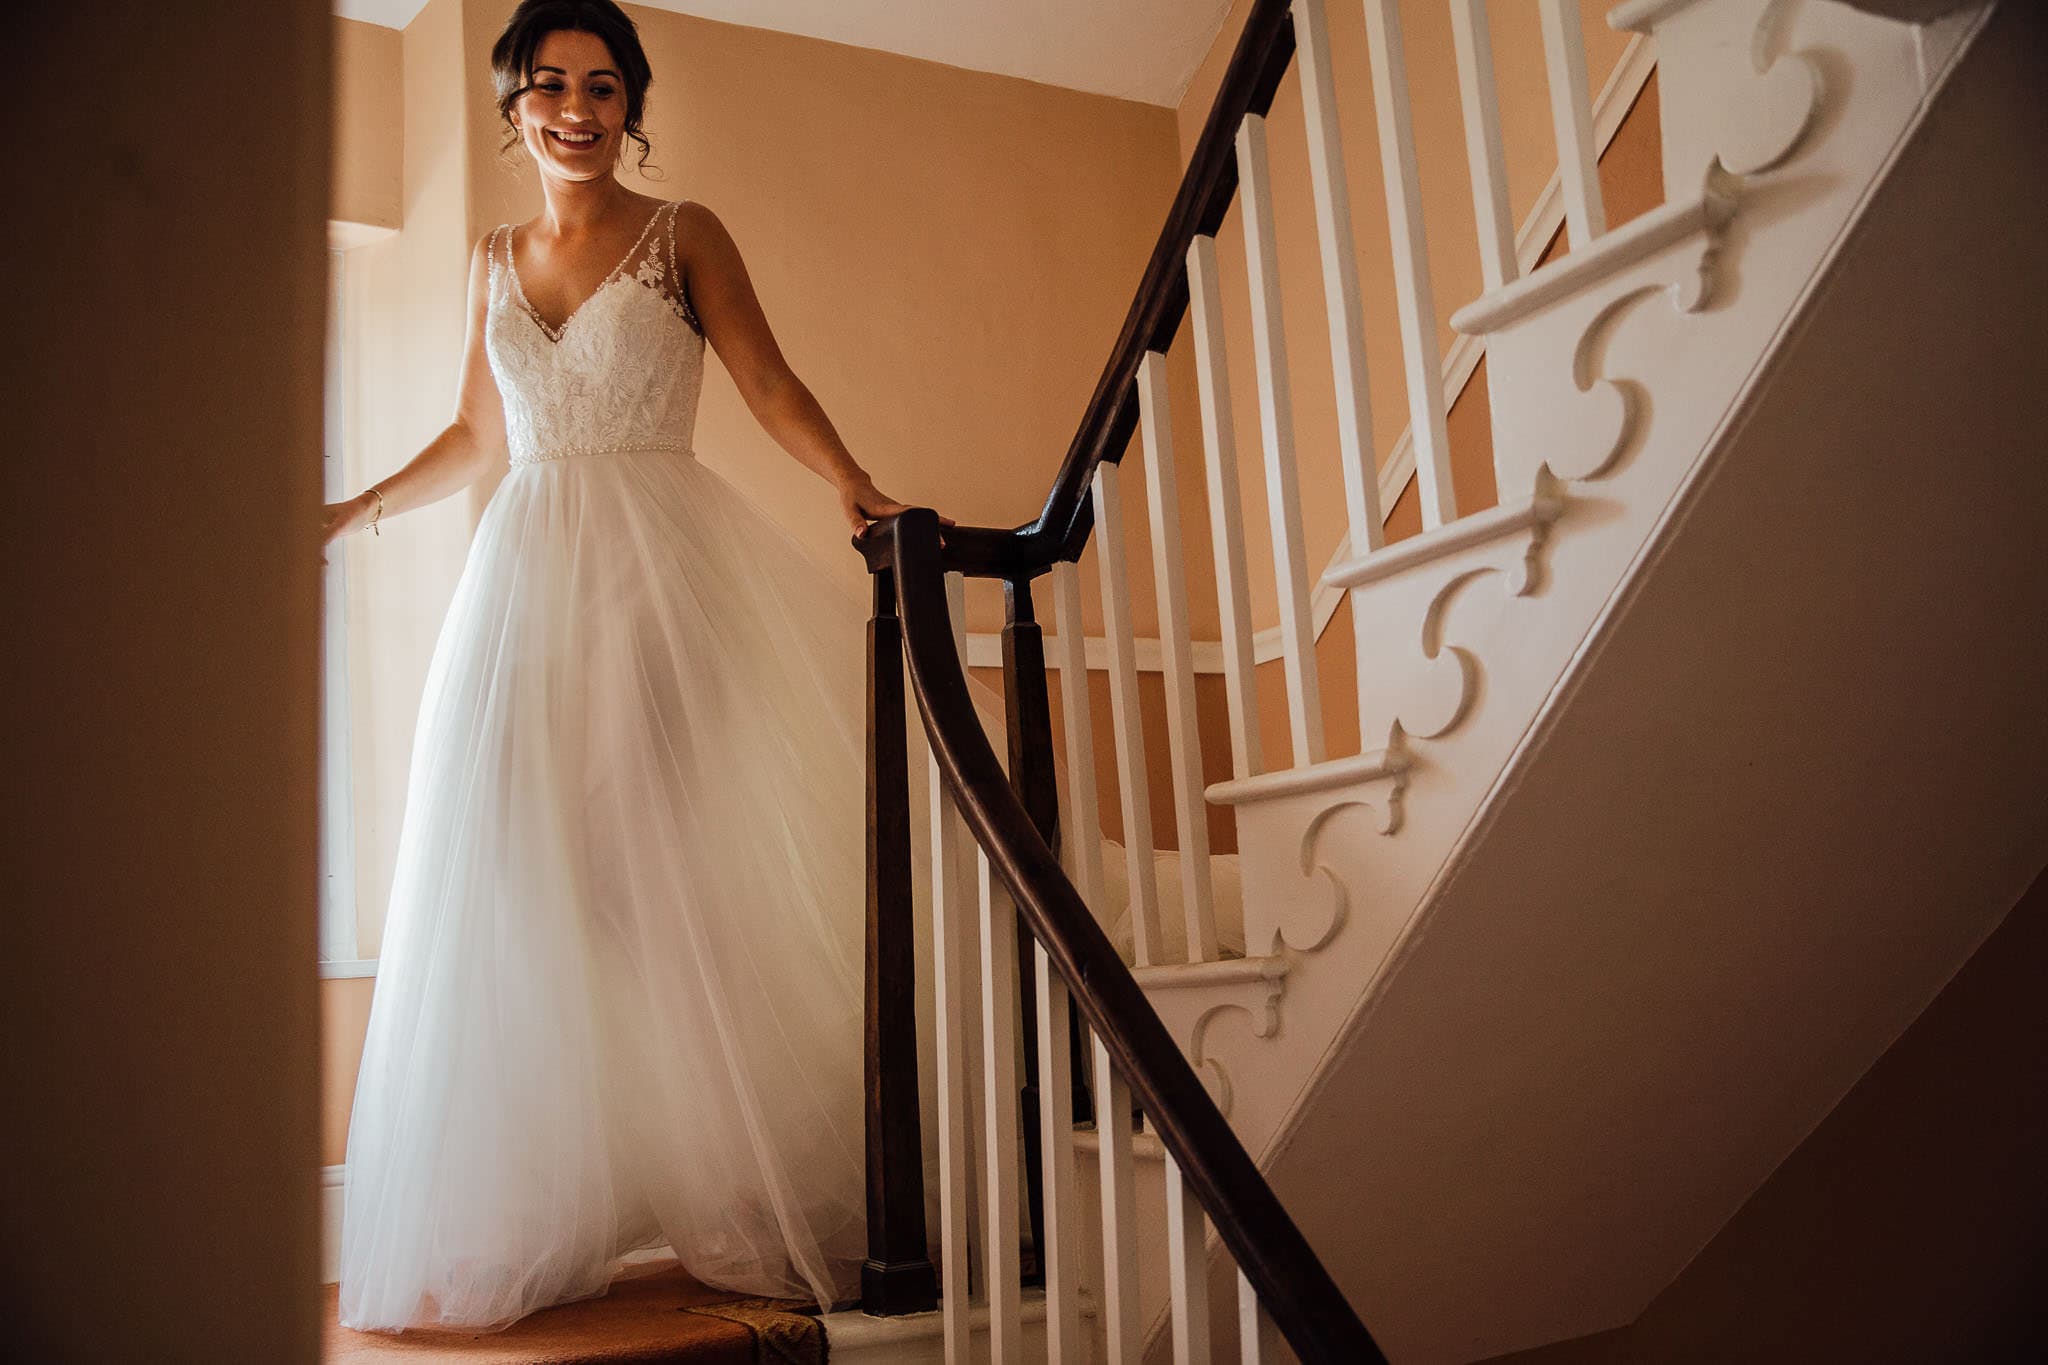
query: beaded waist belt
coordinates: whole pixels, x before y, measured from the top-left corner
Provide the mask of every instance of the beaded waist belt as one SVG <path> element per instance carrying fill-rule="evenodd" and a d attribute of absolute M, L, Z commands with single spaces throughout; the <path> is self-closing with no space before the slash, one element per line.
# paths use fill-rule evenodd
<path fill-rule="evenodd" d="M 578 444 L 525 453 L 514 452 L 509 460 L 512 467 L 590 456 L 627 453 L 691 453 L 687 442 L 671 437 L 652 437 L 604 444 Z"/>

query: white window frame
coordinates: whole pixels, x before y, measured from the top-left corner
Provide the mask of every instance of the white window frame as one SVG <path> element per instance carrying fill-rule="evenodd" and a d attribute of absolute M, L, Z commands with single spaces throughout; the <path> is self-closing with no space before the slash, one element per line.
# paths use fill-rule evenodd
<path fill-rule="evenodd" d="M 356 849 L 351 756 L 346 555 L 338 545 L 330 551 L 323 572 L 321 770 L 319 858 L 319 973 L 322 978 L 374 977 L 377 963 L 360 956 L 358 944 Z M 332 501 L 348 496 L 346 421 L 348 392 L 344 332 L 346 252 L 330 249 L 328 316 L 325 359 L 323 481 L 325 499 Z"/>

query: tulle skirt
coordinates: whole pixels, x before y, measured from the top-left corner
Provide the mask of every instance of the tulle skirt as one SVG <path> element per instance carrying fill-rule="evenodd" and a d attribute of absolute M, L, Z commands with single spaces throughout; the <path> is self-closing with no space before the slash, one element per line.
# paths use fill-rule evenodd
<path fill-rule="evenodd" d="M 417 729 L 392 896 L 350 1131 L 341 1272 L 341 1321 L 354 1328 L 501 1327 L 539 1307 L 603 1293 L 625 1252 L 666 1243 L 700 1281 L 738 1291 L 828 1303 L 852 1293 L 865 1247 L 860 1038 L 863 863 L 862 603 L 831 584 L 794 541 L 719 476 L 682 454 L 647 452 L 587 456 L 518 467 L 504 480 L 484 513 L 432 659 Z"/>

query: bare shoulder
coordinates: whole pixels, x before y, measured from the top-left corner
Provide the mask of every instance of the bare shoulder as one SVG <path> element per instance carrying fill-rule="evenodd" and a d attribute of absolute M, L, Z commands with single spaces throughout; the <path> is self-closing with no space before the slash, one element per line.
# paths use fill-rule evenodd
<path fill-rule="evenodd" d="M 477 239 L 473 246 L 470 259 L 472 273 L 484 272 L 489 267 L 499 234 L 506 229 L 501 226 L 490 230 Z"/>
<path fill-rule="evenodd" d="M 702 245 L 713 250 L 730 249 L 732 245 L 731 235 L 718 215 L 707 205 L 695 200 L 678 201 L 675 215 L 679 248 L 687 250 L 691 246 Z"/>
<path fill-rule="evenodd" d="M 468 278 L 472 312 L 480 315 L 485 301 L 484 296 L 487 283 L 491 278 L 495 263 L 494 254 L 498 249 L 496 243 L 502 228 L 494 228 L 476 240 L 469 259 Z"/>

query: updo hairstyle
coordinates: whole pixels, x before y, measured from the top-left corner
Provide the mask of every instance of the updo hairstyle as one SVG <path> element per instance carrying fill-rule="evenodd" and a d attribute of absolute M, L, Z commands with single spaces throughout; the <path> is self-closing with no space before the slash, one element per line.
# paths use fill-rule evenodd
<path fill-rule="evenodd" d="M 533 87 L 533 68 L 540 45 L 548 34 L 562 30 L 592 33 L 607 46 L 619 70 L 626 97 L 625 135 L 640 145 L 639 166 L 645 172 L 652 145 L 641 130 L 647 91 L 652 82 L 651 67 L 632 19 L 612 0 L 521 0 L 491 51 L 491 64 L 499 112 L 509 134 L 502 150 L 509 150 L 520 141 L 512 110 L 520 98 Z"/>

